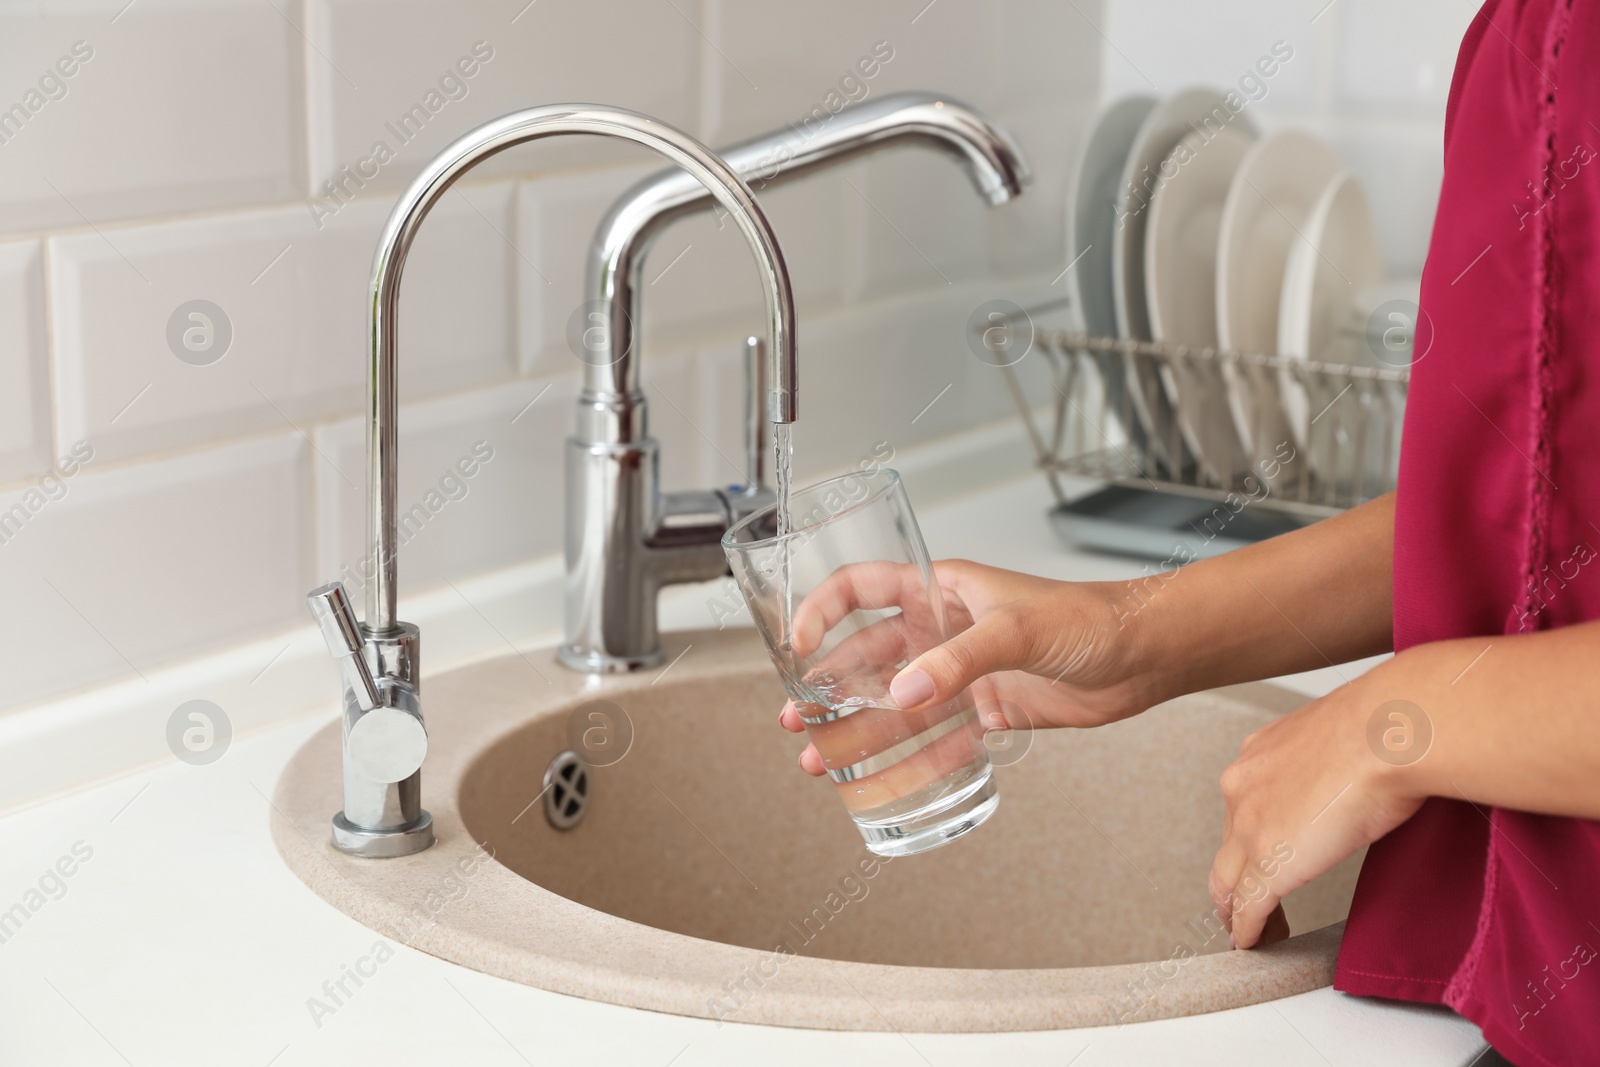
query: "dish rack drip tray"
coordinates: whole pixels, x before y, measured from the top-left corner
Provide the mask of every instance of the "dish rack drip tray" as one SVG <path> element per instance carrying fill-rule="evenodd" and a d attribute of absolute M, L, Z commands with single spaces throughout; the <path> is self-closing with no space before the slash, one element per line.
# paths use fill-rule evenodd
<path fill-rule="evenodd" d="M 1114 554 L 1159 560 L 1174 565 L 1219 554 L 1302 527 L 1307 520 L 1279 512 L 1242 509 L 1236 513 L 1220 501 L 1209 501 L 1193 496 L 1111 485 L 1060 503 L 1048 513 L 1053 527 L 1067 544 Z"/>
<path fill-rule="evenodd" d="M 1132 341 L 1065 330 L 1035 329 L 1033 315 L 1062 306 L 1061 302 L 1027 311 L 1017 308 L 1008 316 L 1008 330 L 975 329 L 975 343 L 987 348 L 993 365 L 1001 367 L 1057 502 L 1049 517 L 1062 539 L 1073 545 L 1163 561 L 1208 556 L 1295 529 L 1393 490 L 1409 375 L 1409 349 L 1368 345 L 1360 322 L 1340 323 L 1341 350 L 1350 361 L 1335 363 L 1174 344 Z M 1019 373 L 1020 353 L 1037 352 L 1047 365 L 1050 389 Z M 1068 476 L 1100 484 L 1087 494 L 1063 481 Z"/>

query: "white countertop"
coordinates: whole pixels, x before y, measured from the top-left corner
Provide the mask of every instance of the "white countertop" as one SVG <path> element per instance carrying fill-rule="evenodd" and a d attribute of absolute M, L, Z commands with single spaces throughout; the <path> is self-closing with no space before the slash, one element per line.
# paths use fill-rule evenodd
<path fill-rule="evenodd" d="M 1015 1065 L 1212 1064 L 1222 1067 L 1295 1064 L 1465 1066 L 1484 1047 L 1477 1028 L 1446 1011 L 1351 998 L 1330 989 L 1234 1011 L 1104 1029 L 987 1035 L 839 1033 L 716 1023 L 582 1001 L 489 977 L 400 946 L 334 1013 L 315 1020 L 307 1003 L 381 939 L 314 895 L 281 864 L 268 831 L 269 801 L 277 775 L 291 753 L 334 714 L 330 704 L 314 716 L 246 733 L 214 765 L 192 766 L 170 760 L 0 818 L 0 915 L 21 901 L 33 912 L 19 928 L 0 926 L 0 1065 L 146 1065 L 455 1064 L 635 1064 L 646 1065 L 871 1063 L 878 1067 L 1004 1062 Z M 1064 578 L 1122 577 L 1139 573 L 1139 562 L 1067 552 L 1043 518 L 1051 499 L 1042 479 L 1032 475 L 920 513 L 934 557 L 961 556 Z M 704 592 L 678 590 L 663 599 L 664 626 L 704 626 Z M 76 847 L 71 876 L 46 882 L 43 902 L 27 894 Z M 1288 680 L 1310 692 L 1325 691 L 1341 679 L 1328 670 Z"/>

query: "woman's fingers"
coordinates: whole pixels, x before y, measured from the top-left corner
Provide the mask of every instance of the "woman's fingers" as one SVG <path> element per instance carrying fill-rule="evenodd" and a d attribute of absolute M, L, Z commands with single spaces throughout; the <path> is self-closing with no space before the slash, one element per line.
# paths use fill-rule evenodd
<path fill-rule="evenodd" d="M 1215 858 L 1207 884 L 1218 918 L 1230 931 L 1232 944 L 1239 949 L 1283 940 L 1289 936 L 1289 926 L 1281 905 L 1281 895 L 1294 886 L 1279 877 L 1277 885 L 1267 872 L 1277 873 L 1282 869 L 1275 854 L 1269 855 L 1249 846 L 1234 830 L 1235 823 L 1231 808 L 1225 817 L 1224 840 Z"/>
<path fill-rule="evenodd" d="M 879 608 L 901 606 L 913 597 L 926 598 L 927 594 L 916 565 L 876 561 L 850 564 L 839 568 L 820 583 L 796 606 L 792 622 L 791 639 L 795 653 L 802 657 L 808 656 L 820 646 L 825 635 L 844 618 L 859 608 Z"/>
<path fill-rule="evenodd" d="M 825 772 L 825 767 L 821 757 L 814 745 L 808 745 L 799 757 L 799 766 L 807 773 L 814 776 L 822 776 Z"/>
<path fill-rule="evenodd" d="M 916 656 L 936 642 L 937 638 L 931 639 L 903 614 L 894 614 L 849 633 L 815 663 L 808 674 L 824 672 L 835 680 L 846 679 L 856 680 L 858 684 L 885 686 L 895 672 L 895 666 Z M 870 695 L 868 690 L 852 688 L 849 692 L 858 696 Z"/>
<path fill-rule="evenodd" d="M 1282 917 L 1280 898 L 1265 881 L 1247 870 L 1234 890 L 1231 929 L 1234 946 L 1243 949 L 1252 948 L 1263 941 L 1263 930 L 1274 915 Z M 1287 923 L 1284 918 L 1283 927 L 1286 937 Z"/>
<path fill-rule="evenodd" d="M 1208 891 L 1217 917 L 1231 932 L 1235 911 L 1235 890 L 1246 861 L 1244 850 L 1230 833 L 1225 835 L 1224 841 L 1215 858 L 1208 880 Z"/>
<path fill-rule="evenodd" d="M 814 776 L 822 776 L 825 772 L 824 764 L 814 744 L 808 744 L 801 754 L 798 761 L 801 768 L 807 773 Z M 784 729 L 797 733 L 804 731 L 804 725 L 792 700 L 785 703 L 779 717 L 779 723 Z"/>
<path fill-rule="evenodd" d="M 1024 624 L 1013 612 L 1001 609 L 986 615 L 971 627 L 919 656 L 891 681 L 890 692 L 897 703 L 906 710 L 914 710 L 954 698 L 979 678 L 998 671 L 1025 669 L 1031 665 L 1033 641 Z"/>
<path fill-rule="evenodd" d="M 804 731 L 804 724 L 792 700 L 786 703 L 780 713 L 779 722 L 782 727 L 788 731 L 798 733 Z"/>

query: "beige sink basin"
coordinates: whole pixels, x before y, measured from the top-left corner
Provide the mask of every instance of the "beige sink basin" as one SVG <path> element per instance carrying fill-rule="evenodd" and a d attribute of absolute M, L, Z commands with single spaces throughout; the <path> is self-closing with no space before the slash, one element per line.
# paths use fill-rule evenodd
<path fill-rule="evenodd" d="M 1349 860 L 1285 902 L 1295 937 L 1265 950 L 1232 953 L 1211 915 L 1205 880 L 1223 821 L 1217 778 L 1249 731 L 1304 699 L 1277 687 L 1255 684 L 1186 698 L 1102 730 L 1041 732 L 999 772 L 1001 807 L 986 825 L 959 841 L 920 856 L 881 861 L 867 852 L 832 789 L 794 766 L 801 740 L 778 729 L 779 683 L 751 632 L 669 634 L 669 657 L 690 649 L 668 672 L 595 683 L 558 667 L 550 653 L 506 657 L 428 680 L 423 693 L 431 740 L 423 787 L 439 842 L 421 855 L 358 861 L 332 850 L 327 821 L 340 805 L 338 732 L 330 725 L 297 753 L 278 784 L 273 833 L 286 862 L 324 899 L 385 935 L 446 959 L 526 984 L 616 1004 L 729 1020 L 838 1029 L 995 1031 L 1114 1024 L 1226 1009 L 1328 986 L 1358 864 Z M 588 735 L 609 764 L 586 768 L 587 803 L 575 828 L 553 829 L 540 796 L 547 765 Z"/>

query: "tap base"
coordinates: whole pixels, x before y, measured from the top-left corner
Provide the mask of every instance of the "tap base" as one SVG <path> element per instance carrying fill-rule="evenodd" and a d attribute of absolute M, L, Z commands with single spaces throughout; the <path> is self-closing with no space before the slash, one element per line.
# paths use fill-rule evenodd
<path fill-rule="evenodd" d="M 393 858 L 424 851 L 435 842 L 432 815 L 424 809 L 417 819 L 406 825 L 391 829 L 373 829 L 360 827 L 349 821 L 342 810 L 332 818 L 331 842 L 336 849 L 346 854 L 364 858 Z"/>
<path fill-rule="evenodd" d="M 665 652 L 660 646 L 649 652 L 633 656 L 615 656 L 569 644 L 564 644 L 557 649 L 557 660 L 564 666 L 575 671 L 592 674 L 618 674 L 634 672 L 658 666 L 665 662 Z"/>

